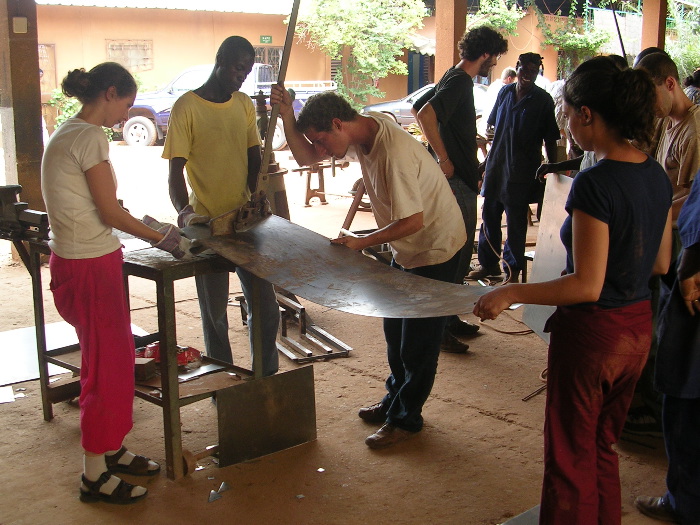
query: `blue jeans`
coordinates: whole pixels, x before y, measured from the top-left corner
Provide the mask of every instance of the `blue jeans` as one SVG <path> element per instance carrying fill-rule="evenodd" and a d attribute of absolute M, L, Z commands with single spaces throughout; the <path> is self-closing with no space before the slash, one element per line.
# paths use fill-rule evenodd
<path fill-rule="evenodd" d="M 227 313 L 229 293 L 229 272 L 199 275 L 195 277 L 202 319 L 204 337 L 207 355 L 218 360 L 233 363 L 232 355 L 228 331 L 228 320 Z M 244 296 L 249 307 L 247 320 L 252 360 L 253 346 L 253 328 L 258 319 L 253 319 L 251 304 L 254 279 L 260 281 L 262 337 L 263 344 L 262 354 L 263 376 L 273 375 L 278 371 L 279 361 L 276 340 L 280 319 L 279 308 L 272 284 L 257 277 L 241 268 L 237 267 L 235 271 L 239 278 Z"/>
<path fill-rule="evenodd" d="M 440 350 L 440 346 L 447 317 L 433 317 L 429 318 L 384 318 L 384 328 L 389 366 L 391 373 L 386 382 L 387 393 L 381 404 L 387 408 L 387 423 L 412 432 L 420 431 L 423 425 L 422 408 L 430 393 L 434 382 Z M 459 251 L 445 263 L 406 270 L 392 260 L 392 266 L 413 274 L 445 282 L 453 282 L 460 255 Z"/>
<path fill-rule="evenodd" d="M 663 428 L 665 444 L 668 460 L 667 484 L 668 492 L 666 497 L 674 510 L 684 525 L 700 525 L 700 417 L 700 399 L 682 399 L 663 395 Z"/>
<path fill-rule="evenodd" d="M 466 229 L 467 239 L 466 243 L 460 253 L 460 258 L 454 283 L 462 284 L 465 276 L 468 272 L 473 250 L 477 220 L 477 194 L 471 190 L 463 180 L 454 175 L 448 182 L 460 208 Z"/>
<path fill-rule="evenodd" d="M 528 204 L 506 205 L 495 199 L 485 198 L 482 211 L 482 223 L 479 235 L 478 252 L 478 260 L 482 267 L 489 269 L 494 269 L 498 267 L 500 258 L 502 238 L 501 223 L 504 210 L 507 222 L 507 238 L 503 251 L 503 258 L 510 267 L 514 275 L 519 272 L 525 267 L 525 259 L 524 255 L 528 224 Z"/>

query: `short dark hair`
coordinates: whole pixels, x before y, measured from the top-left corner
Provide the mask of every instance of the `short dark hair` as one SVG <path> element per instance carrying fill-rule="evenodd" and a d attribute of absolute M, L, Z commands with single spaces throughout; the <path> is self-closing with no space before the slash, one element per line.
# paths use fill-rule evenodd
<path fill-rule="evenodd" d="M 693 86 L 696 87 L 700 87 L 700 69 L 697 69 L 689 76 L 685 78 L 683 84 L 685 87 L 689 87 Z"/>
<path fill-rule="evenodd" d="M 655 97 L 654 85 L 648 73 L 642 69 L 629 69 L 621 70 L 609 57 L 599 56 L 582 63 L 566 81 L 564 91 L 564 99 L 566 103 L 577 110 L 584 106 L 597 113 L 609 127 L 617 129 L 624 138 L 648 144 L 653 129 Z"/>
<path fill-rule="evenodd" d="M 642 58 L 635 67 L 646 71 L 650 74 L 656 85 L 662 84 L 668 77 L 672 77 L 680 83 L 677 66 L 673 60 L 666 53 L 652 53 Z"/>
<path fill-rule="evenodd" d="M 112 62 L 104 62 L 87 71 L 83 68 L 71 70 L 63 80 L 61 85 L 63 93 L 69 97 L 75 97 L 83 104 L 92 102 L 103 92 L 114 86 L 118 97 L 122 98 L 136 93 L 137 85 L 131 73 L 118 63 Z"/>
<path fill-rule="evenodd" d="M 516 69 L 521 66 L 527 63 L 529 64 L 533 64 L 537 66 L 542 66 L 543 57 L 537 53 L 531 52 L 520 54 L 516 65 Z"/>
<path fill-rule="evenodd" d="M 224 40 L 217 51 L 216 55 L 217 59 L 232 55 L 246 55 L 255 57 L 255 49 L 249 41 L 243 37 L 239 36 L 230 36 Z"/>
<path fill-rule="evenodd" d="M 660 53 L 668 55 L 664 50 L 658 47 L 651 46 L 653 47 L 648 47 L 642 50 L 635 58 L 633 62 L 633 67 L 637 67 L 638 64 L 644 57 L 653 53 Z"/>
<path fill-rule="evenodd" d="M 486 26 L 482 26 L 470 30 L 466 32 L 458 43 L 458 48 L 460 52 L 460 58 L 470 61 L 475 61 L 484 54 L 495 55 L 500 55 L 506 53 L 508 49 L 508 44 L 505 38 L 495 30 Z"/>
<path fill-rule="evenodd" d="M 309 98 L 299 114 L 297 122 L 297 127 L 303 134 L 311 128 L 319 132 L 326 132 L 331 130 L 333 119 L 337 118 L 345 122 L 352 121 L 358 116 L 358 112 L 353 108 L 347 100 L 336 92 L 327 91 L 312 96 Z"/>

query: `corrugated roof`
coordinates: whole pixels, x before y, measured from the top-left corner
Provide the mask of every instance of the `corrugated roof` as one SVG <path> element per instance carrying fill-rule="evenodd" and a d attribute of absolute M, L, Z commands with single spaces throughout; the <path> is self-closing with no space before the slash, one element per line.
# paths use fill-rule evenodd
<path fill-rule="evenodd" d="M 85 1 L 75 0 L 71 1 L 51 0 L 36 0 L 36 4 L 43 5 L 55 5 L 89 7 L 134 8 L 167 9 L 198 11 L 249 13 L 270 14 L 281 14 L 288 15 L 292 8 L 292 0 L 265 0 L 258 2 L 251 2 L 247 0 L 234 0 L 230 1 L 214 0 L 97 0 Z"/>

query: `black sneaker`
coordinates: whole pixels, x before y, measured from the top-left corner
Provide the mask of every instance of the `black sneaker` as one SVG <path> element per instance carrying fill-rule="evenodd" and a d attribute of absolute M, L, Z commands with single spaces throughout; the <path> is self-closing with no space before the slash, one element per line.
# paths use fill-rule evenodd
<path fill-rule="evenodd" d="M 672 507 L 665 497 L 649 497 L 644 496 L 635 498 L 635 507 L 643 514 L 657 520 L 673 523 L 680 523 L 679 519 Z"/>
<path fill-rule="evenodd" d="M 475 335 L 480 330 L 480 326 L 463 320 L 458 320 L 452 322 L 447 326 L 446 331 L 455 336 L 468 336 Z"/>
<path fill-rule="evenodd" d="M 469 349 L 469 345 L 461 341 L 451 334 L 446 330 L 445 330 L 441 344 L 440 349 L 441 352 L 450 353 L 467 354 Z"/>
<path fill-rule="evenodd" d="M 629 410 L 623 429 L 623 432 L 636 435 L 655 437 L 663 437 L 663 433 L 662 426 L 653 415 L 649 409 L 644 406 L 640 406 Z"/>
<path fill-rule="evenodd" d="M 469 280 L 481 280 L 485 279 L 489 277 L 500 277 L 502 273 L 500 267 L 488 268 L 482 267 L 484 266 L 479 266 L 478 268 L 470 272 L 469 273 L 466 278 Z"/>
<path fill-rule="evenodd" d="M 360 409 L 358 413 L 358 416 L 365 421 L 371 423 L 384 423 L 386 420 L 388 409 L 388 407 L 384 407 L 382 401 L 376 404 L 369 407 L 365 407 Z"/>

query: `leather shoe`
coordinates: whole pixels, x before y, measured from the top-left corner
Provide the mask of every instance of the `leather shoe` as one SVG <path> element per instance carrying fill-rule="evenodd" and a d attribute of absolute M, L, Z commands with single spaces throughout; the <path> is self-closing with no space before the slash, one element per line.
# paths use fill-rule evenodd
<path fill-rule="evenodd" d="M 369 423 L 385 423 L 388 409 L 383 406 L 382 401 L 376 404 L 369 407 L 364 407 L 359 410 L 358 415 L 361 419 Z"/>
<path fill-rule="evenodd" d="M 451 353 L 467 354 L 469 349 L 469 345 L 459 340 L 447 330 L 445 330 L 442 341 L 440 347 L 440 352 Z"/>
<path fill-rule="evenodd" d="M 448 325 L 446 329 L 450 333 L 455 336 L 467 336 L 474 335 L 480 330 L 480 326 L 463 320 L 456 320 Z"/>
<path fill-rule="evenodd" d="M 365 443 L 370 449 L 382 449 L 403 441 L 418 433 L 405 430 L 388 423 L 386 423 L 374 433 L 366 438 Z"/>
<path fill-rule="evenodd" d="M 640 496 L 635 499 L 635 506 L 642 514 L 658 520 L 673 523 L 680 523 L 679 519 L 666 498 L 667 497 L 656 497 Z"/>

